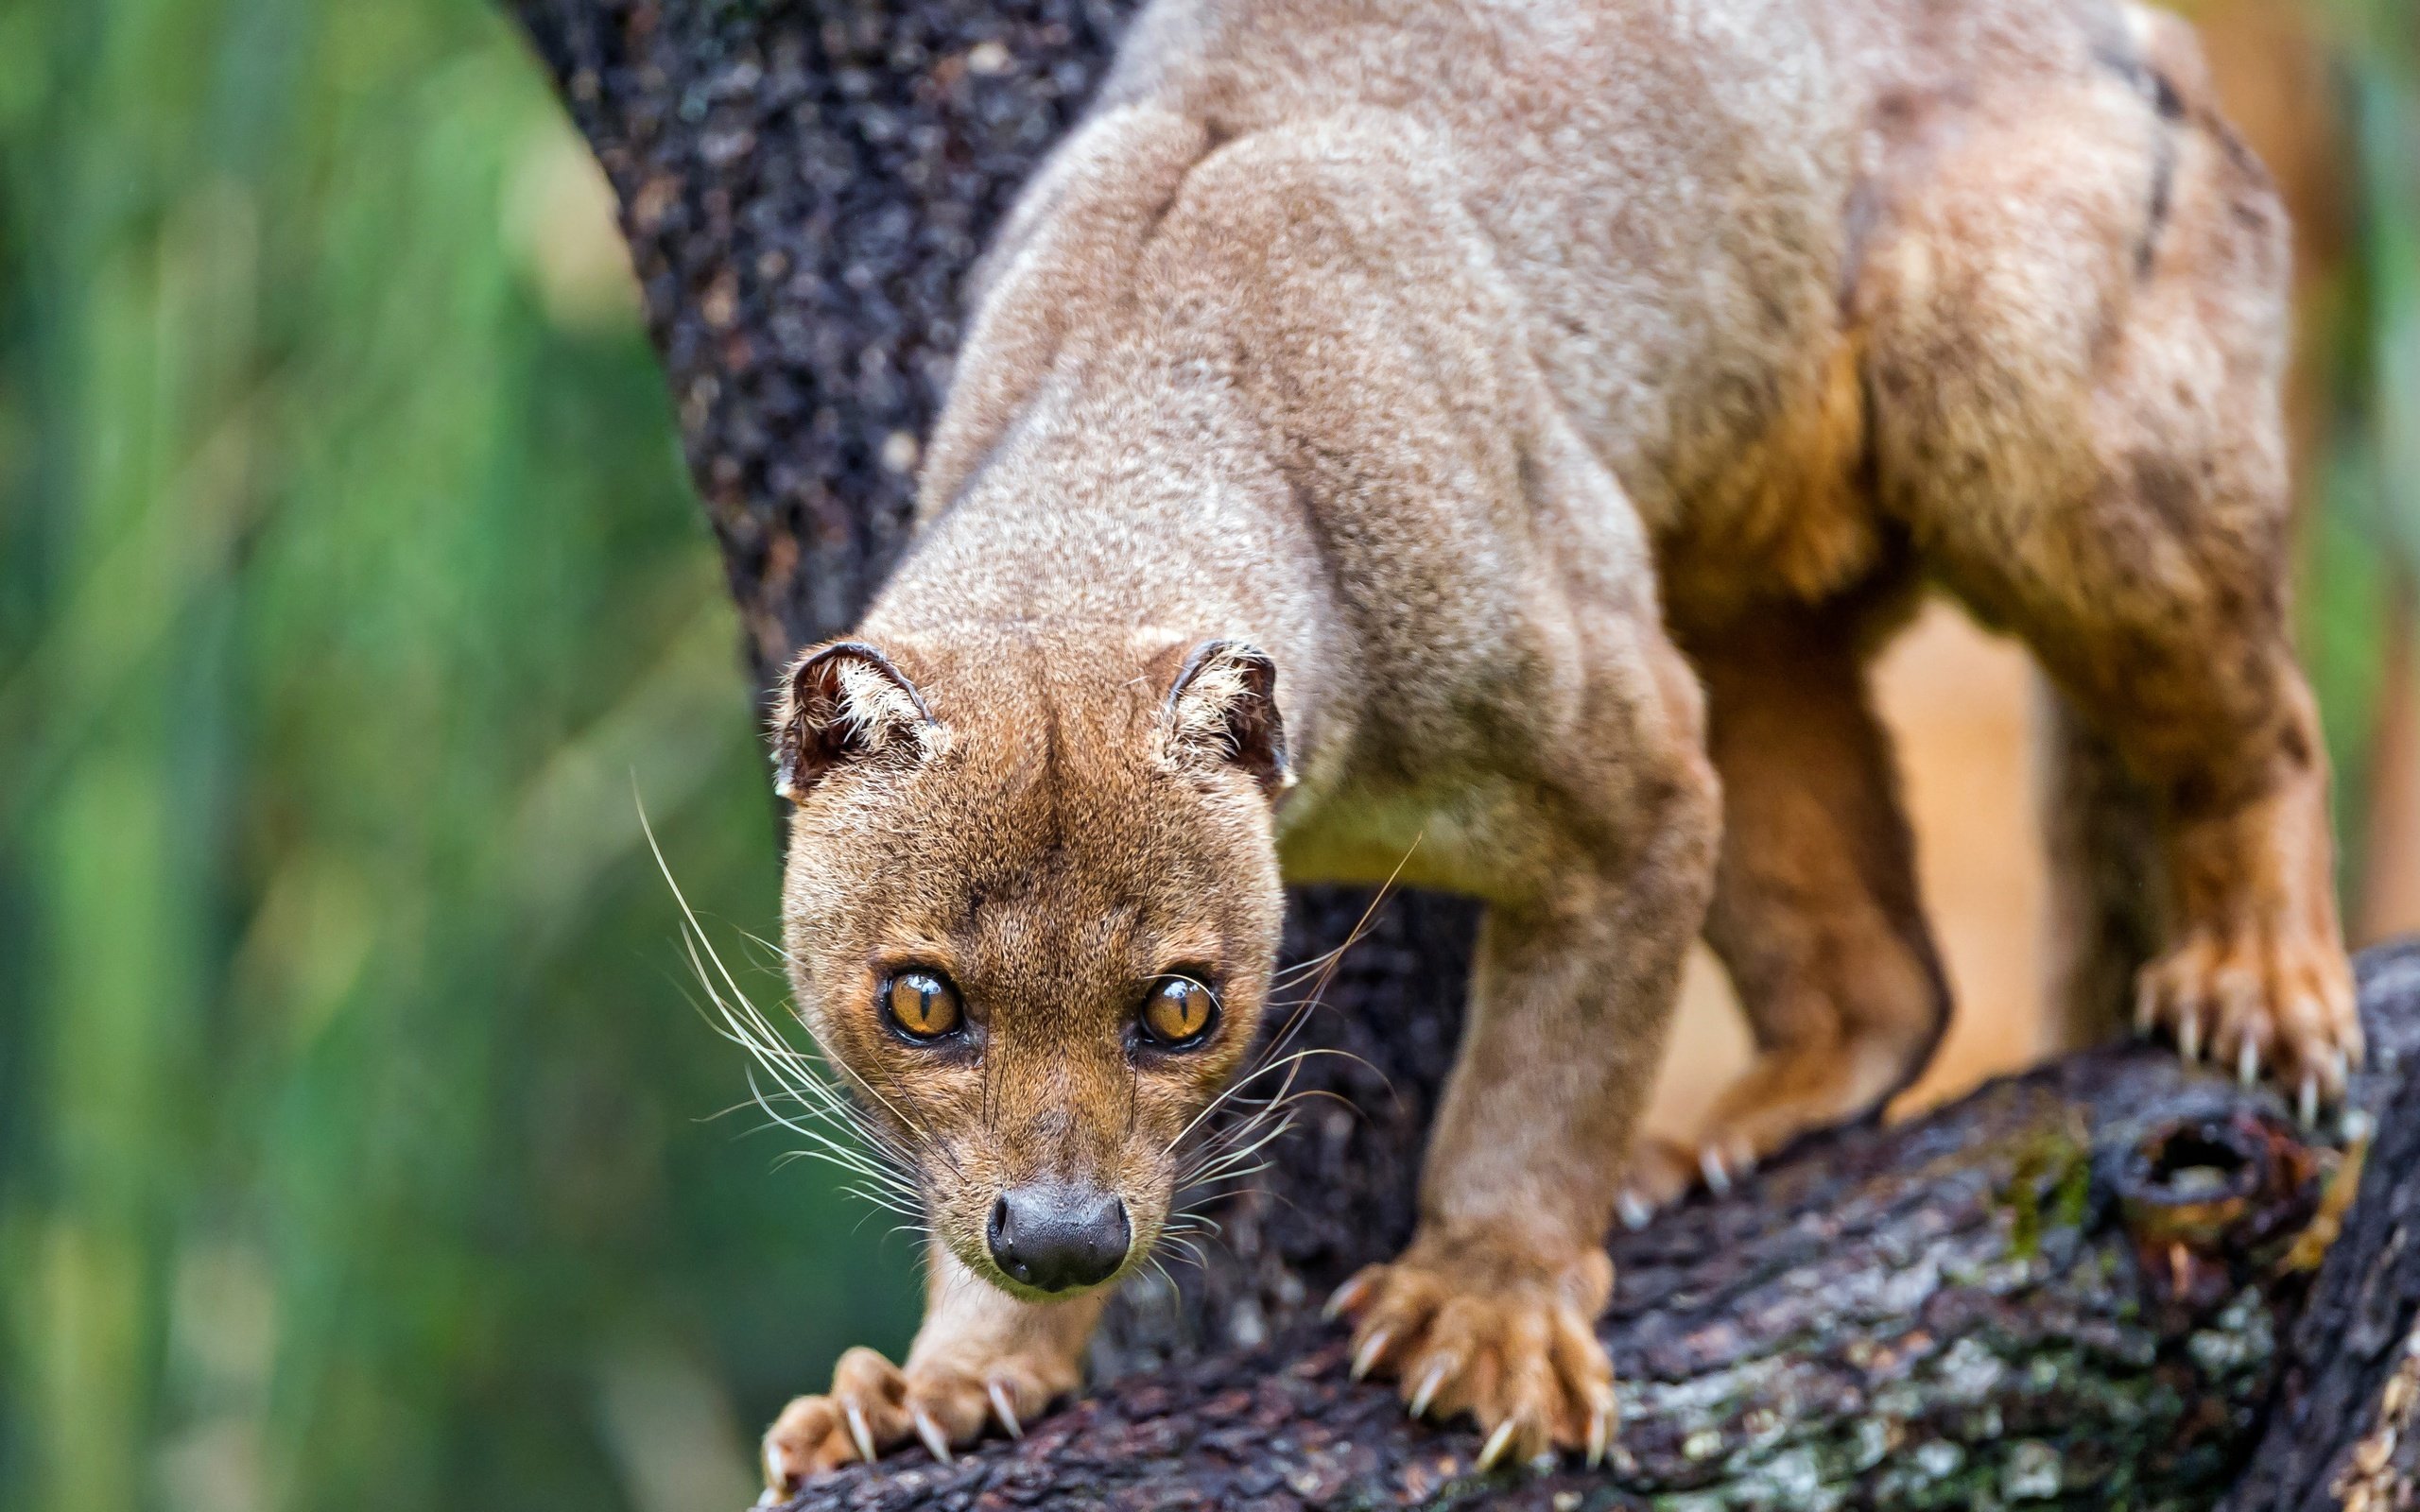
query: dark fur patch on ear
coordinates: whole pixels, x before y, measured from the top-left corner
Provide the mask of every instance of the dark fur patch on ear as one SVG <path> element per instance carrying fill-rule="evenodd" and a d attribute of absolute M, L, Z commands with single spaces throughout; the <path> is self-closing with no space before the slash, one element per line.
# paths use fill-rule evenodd
<path fill-rule="evenodd" d="M 921 755 L 934 720 L 922 696 L 906 676 L 878 649 L 862 642 L 841 641 L 809 648 L 799 656 L 784 678 L 773 719 L 772 740 L 777 794 L 797 803 L 837 765 L 911 747 Z"/>
<path fill-rule="evenodd" d="M 1180 756 L 1235 765 L 1249 772 L 1272 798 L 1291 782 L 1281 715 L 1274 696 L 1276 669 L 1268 654 L 1242 641 L 1216 639 L 1198 645 L 1187 658 L 1167 695 L 1167 718 L 1169 745 Z"/>

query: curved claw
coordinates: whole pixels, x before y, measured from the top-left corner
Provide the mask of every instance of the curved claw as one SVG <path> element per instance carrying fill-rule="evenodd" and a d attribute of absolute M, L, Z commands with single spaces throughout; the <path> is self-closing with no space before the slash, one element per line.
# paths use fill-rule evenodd
<path fill-rule="evenodd" d="M 1349 1279 L 1333 1292 L 1322 1307 L 1322 1319 L 1332 1321 L 1359 1305 L 1370 1288 L 1373 1278 L 1366 1272 Z"/>
<path fill-rule="evenodd" d="M 1020 1440 L 1024 1437 L 1022 1426 L 1004 1383 L 996 1380 L 987 1383 L 986 1393 L 997 1420 L 1012 1440 Z"/>
<path fill-rule="evenodd" d="M 947 1438 L 939 1426 L 921 1407 L 911 1409 L 911 1418 L 916 1435 L 936 1461 L 944 1466 L 953 1464 L 954 1460 Z"/>
<path fill-rule="evenodd" d="M 1615 1409 L 1609 1401 L 1599 1405 L 1591 1415 L 1586 1446 L 1586 1463 L 1591 1469 L 1601 1466 L 1610 1449 Z"/>
<path fill-rule="evenodd" d="M 1420 1383 L 1409 1401 L 1409 1412 L 1414 1418 L 1426 1418 L 1436 1395 L 1455 1368 L 1455 1361 L 1442 1360 L 1432 1366 Z"/>
<path fill-rule="evenodd" d="M 1514 1419 L 1508 1418 L 1497 1427 L 1484 1444 L 1478 1461 L 1478 1469 L 1483 1471 L 1492 1469 L 1502 1460 L 1512 1445 L 1517 1424 Z"/>
<path fill-rule="evenodd" d="M 2315 1076 L 2307 1073 L 2300 1082 L 2297 1099 L 2297 1111 L 2302 1125 L 2308 1126 L 2316 1124 L 2318 1109 L 2318 1088 Z"/>
<path fill-rule="evenodd" d="M 875 1462 L 877 1456 L 868 1424 L 861 1408 L 853 1401 L 845 1404 L 844 1413 L 852 1441 L 861 1460 L 869 1464 Z"/>
<path fill-rule="evenodd" d="M 1718 1196 L 1727 1195 L 1732 1188 L 1732 1179 L 1720 1154 L 1710 1145 L 1701 1150 L 1700 1157 L 1701 1172 L 1709 1190 Z"/>
<path fill-rule="evenodd" d="M 1634 1192 L 1624 1190 L 1616 1197 L 1616 1210 L 1619 1220 L 1628 1230 L 1634 1231 L 1644 1229 L 1652 1220 L 1653 1209 Z"/>
<path fill-rule="evenodd" d="M 2187 1062 L 2198 1063 L 2201 1058 L 2201 1030 L 2198 1011 L 2187 1011 L 2180 1020 L 2177 1032 L 2177 1044 L 2179 1055 Z"/>
<path fill-rule="evenodd" d="M 1369 1375 L 1383 1355 L 1390 1339 L 1389 1332 L 1382 1329 L 1374 1332 L 1366 1339 L 1356 1354 L 1350 1368 L 1350 1379 L 1360 1381 Z"/>
<path fill-rule="evenodd" d="M 2257 1079 L 2260 1067 L 2260 1057 L 2256 1041 L 2248 1033 L 2243 1039 L 2239 1047 L 2237 1069 L 2239 1083 L 2246 1088 L 2254 1086 Z"/>

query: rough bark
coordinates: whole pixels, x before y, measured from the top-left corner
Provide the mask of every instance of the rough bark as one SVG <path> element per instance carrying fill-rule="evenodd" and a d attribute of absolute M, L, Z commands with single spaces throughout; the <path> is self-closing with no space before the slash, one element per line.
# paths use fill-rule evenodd
<path fill-rule="evenodd" d="M 1335 1336 L 1305 1319 L 1307 1302 L 1405 1239 L 1426 1119 L 1457 1042 L 1473 912 L 1459 901 L 1397 898 L 1342 960 L 1305 1034 L 1359 1057 L 1309 1062 L 1306 1080 L 1360 1110 L 1314 1102 L 1261 1184 L 1224 1204 L 1225 1243 L 1181 1287 L 1128 1298 L 1098 1364 L 1114 1384 L 1029 1435 L 938 1468 L 918 1452 L 820 1485 L 797 1506 L 1510 1506 L 2208 1505 L 2249 1461 L 2229 1505 L 2247 1512 L 2408 1499 L 2420 1367 L 2409 1348 L 2420 1282 L 2407 1215 L 2420 1211 L 2420 1096 L 2400 1075 L 2420 1034 L 2420 951 L 2370 958 L 2368 1009 L 2380 1064 L 2359 1093 L 2386 1127 L 2368 1190 L 2312 1289 L 2301 1264 L 2325 1228 L 2333 1152 L 2307 1141 L 2271 1098 L 2187 1074 L 2158 1051 L 2105 1051 L 1996 1086 L 1917 1124 L 1814 1140 L 1722 1203 L 1697 1202 L 1614 1246 L 1621 1278 L 1604 1332 L 1625 1383 L 1622 1456 L 1610 1472 L 1472 1475 L 1473 1435 L 1408 1425 L 1383 1390 L 1344 1382 Z M 794 649 L 849 626 L 905 542 L 915 455 L 947 381 L 963 272 L 1025 174 L 1080 106 L 1134 0 L 515 0 L 515 9 L 614 183 L 700 492 L 718 537 L 760 687 Z M 1297 899 L 1288 951 L 1308 959 L 1345 941 L 1367 898 L 1322 891 Z"/>
<path fill-rule="evenodd" d="M 2373 951 L 2361 958 L 2366 1023 L 2377 1033 L 2383 1018 L 2394 1021 L 2384 1046 L 2375 1047 L 2362 1104 L 2377 1129 L 2356 1201 L 2285 1343 L 2282 1375 L 2256 1454 L 2222 1506 L 2227 1512 L 2388 1512 L 2420 1502 L 2420 1435 L 2412 1430 L 2420 1403 L 2420 938 Z"/>

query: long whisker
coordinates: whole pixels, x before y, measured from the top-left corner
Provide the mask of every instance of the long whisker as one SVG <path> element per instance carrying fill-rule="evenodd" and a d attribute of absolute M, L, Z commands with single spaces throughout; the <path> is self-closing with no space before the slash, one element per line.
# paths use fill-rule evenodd
<path fill-rule="evenodd" d="M 1214 1236 L 1223 1239 L 1224 1226 L 1205 1211 L 1181 1207 L 1172 1215 L 1166 1227 L 1167 1230 L 1182 1234 L 1187 1234 L 1205 1231 Z"/>
<path fill-rule="evenodd" d="M 1377 913 L 1390 897 L 1396 883 L 1425 836 L 1425 826 L 1377 889 L 1343 942 L 1326 952 L 1285 968 L 1272 977 L 1272 984 L 1289 984 L 1320 967 L 1332 966 L 1349 950 L 1366 936 Z"/>
<path fill-rule="evenodd" d="M 819 1129 L 791 1120 L 773 1108 L 758 1091 L 759 1102 L 767 1113 L 785 1128 L 811 1142 L 815 1148 L 798 1153 L 814 1155 L 851 1173 L 880 1183 L 904 1194 L 914 1194 L 917 1189 L 899 1173 L 873 1160 L 857 1148 L 835 1139 Z M 751 1090 L 757 1090 L 752 1072 L 750 1078 Z"/>
<path fill-rule="evenodd" d="M 812 1116 L 852 1137 L 874 1147 L 876 1153 L 903 1165 L 913 1165 L 907 1153 L 859 1117 L 844 1097 L 814 1073 L 812 1060 L 789 1046 L 744 996 L 739 994 L 736 1007 L 713 988 L 697 955 L 700 942 L 694 935 L 684 934 L 684 946 L 723 1022 L 723 1032 L 774 1076 L 784 1092 Z"/>
<path fill-rule="evenodd" d="M 672 873 L 641 802 L 637 804 L 643 833 L 660 872 L 682 912 L 683 953 L 719 1020 L 718 1031 L 742 1047 L 771 1076 L 777 1091 L 769 1095 L 751 1071 L 748 1080 L 753 1102 L 780 1126 L 810 1142 L 808 1148 L 794 1153 L 814 1156 L 860 1179 L 850 1190 L 878 1208 L 923 1222 L 923 1197 L 913 1157 L 884 1132 L 871 1125 L 847 1098 L 817 1074 L 812 1058 L 790 1046 L 755 1005 L 719 954 Z M 843 1064 L 828 1061 L 861 1086 L 922 1143 L 929 1143 L 912 1120 Z M 787 1116 L 773 1105 L 775 1096 L 797 1107 L 808 1122 Z"/>
<path fill-rule="evenodd" d="M 1293 1128 L 1293 1121 L 1290 1115 L 1272 1121 L 1249 1143 L 1219 1155 L 1216 1160 L 1188 1174 L 1187 1184 L 1198 1184 L 1206 1179 L 1215 1179 L 1219 1174 L 1233 1169 Z"/>
<path fill-rule="evenodd" d="M 1292 1091 L 1293 1074 L 1302 1062 L 1317 1057 L 1336 1057 L 1361 1065 L 1385 1081 L 1383 1074 L 1364 1057 L 1348 1051 L 1330 1047 L 1308 1047 L 1270 1062 L 1243 1074 L 1219 1094 L 1184 1127 L 1167 1148 L 1171 1152 L 1208 1117 L 1225 1106 L 1256 1108 L 1255 1114 L 1235 1129 L 1223 1130 L 1205 1141 L 1205 1151 L 1214 1151 L 1274 1111 L 1276 1108 L 1295 1096 L 1319 1095 L 1331 1097 L 1357 1112 L 1349 1099 L 1339 1093 L 1322 1089 L 1297 1093 Z M 1288 1079 L 1266 1099 L 1242 1097 L 1240 1093 L 1256 1080 L 1283 1070 Z"/>
<path fill-rule="evenodd" d="M 1272 1065 L 1283 1064 L 1288 1068 L 1285 1081 L 1271 1103 L 1282 1102 L 1291 1091 L 1303 1058 L 1291 1056 L 1282 1061 L 1276 1059 L 1307 1022 L 1310 1014 L 1320 1005 L 1346 950 L 1364 936 L 1425 834 L 1423 829 L 1378 889 L 1340 946 L 1324 954 L 1321 971 L 1310 990 L 1298 1005 L 1263 1057 L 1264 1065 L 1238 1081 L 1238 1087 L 1260 1075 Z M 1366 1066 L 1392 1091 L 1392 1083 L 1374 1067 L 1359 1057 L 1349 1057 Z M 1215 1108 L 1227 1099 L 1224 1092 L 1210 1105 Z M 1199 1117 L 1186 1126 L 1186 1133 L 1200 1121 Z"/>
<path fill-rule="evenodd" d="M 643 833 L 660 872 L 676 900 L 695 941 L 733 996 L 761 1026 L 763 1021 L 706 936 L 703 928 L 670 871 L 642 805 L 638 811 Z M 834 1062 L 838 1070 L 850 1076 L 920 1138 L 925 1137 L 923 1129 L 844 1063 Z"/>
<path fill-rule="evenodd" d="M 1243 1180 L 1271 1168 L 1274 1161 L 1261 1160 L 1238 1168 L 1195 1177 L 1186 1182 L 1184 1189 L 1187 1195 L 1229 1183 Z"/>
<path fill-rule="evenodd" d="M 1323 1047 L 1312 1047 L 1257 1066 L 1233 1081 L 1199 1111 L 1165 1147 L 1170 1153 L 1189 1135 L 1219 1109 L 1232 1103 L 1237 1106 L 1252 1106 L 1255 1100 L 1240 1097 L 1242 1091 L 1260 1078 L 1281 1070 L 1289 1070 L 1303 1059 L 1323 1055 L 1338 1056 L 1368 1065 L 1367 1060 L 1347 1051 Z"/>

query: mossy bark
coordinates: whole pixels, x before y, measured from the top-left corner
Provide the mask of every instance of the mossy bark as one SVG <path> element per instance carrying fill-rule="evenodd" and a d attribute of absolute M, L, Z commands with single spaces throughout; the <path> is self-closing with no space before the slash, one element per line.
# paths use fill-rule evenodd
<path fill-rule="evenodd" d="M 796 1507 L 1450 1507 L 2210 1506 L 2233 1481 L 2240 1511 L 2400 1503 L 2411 1486 L 2420 1362 L 2410 1342 L 2420 1303 L 2420 1098 L 2401 1074 L 2420 1045 L 2420 950 L 2365 962 L 2374 1062 L 2359 1101 L 2385 1123 L 2367 1194 L 2325 1251 L 2347 1167 L 2268 1096 L 2189 1073 L 2158 1050 L 2102 1051 L 1994 1087 L 1916 1124 L 1811 1140 L 1722 1202 L 1698 1201 L 1612 1245 L 1620 1277 L 1603 1332 L 1624 1383 L 1621 1452 L 1609 1470 L 1473 1473 L 1474 1435 L 1408 1424 L 1385 1389 L 1345 1381 L 1337 1336 L 1305 1316 L 1330 1284 L 1404 1242 L 1427 1118 L 1456 1046 L 1474 912 L 1461 901 L 1406 896 L 1383 908 L 1325 985 L 1306 1041 L 1354 1052 L 1307 1063 L 1305 1085 L 1338 1092 L 1358 1114 L 1315 1103 L 1262 1180 L 1220 1210 L 1225 1241 L 1180 1289 L 1127 1297 L 1097 1362 L 1107 1385 L 1028 1435 L 936 1467 L 920 1451 L 819 1484 Z M 965 269 L 1027 172 L 1081 106 L 1134 0 L 513 1 L 614 187 L 701 496 L 718 537 L 760 687 L 797 647 L 848 627 L 906 542 L 914 458 L 947 382 Z M 1364 917 L 1365 896 L 1316 891 L 1296 899 L 1288 952 L 1305 960 L 1343 943 Z"/>

